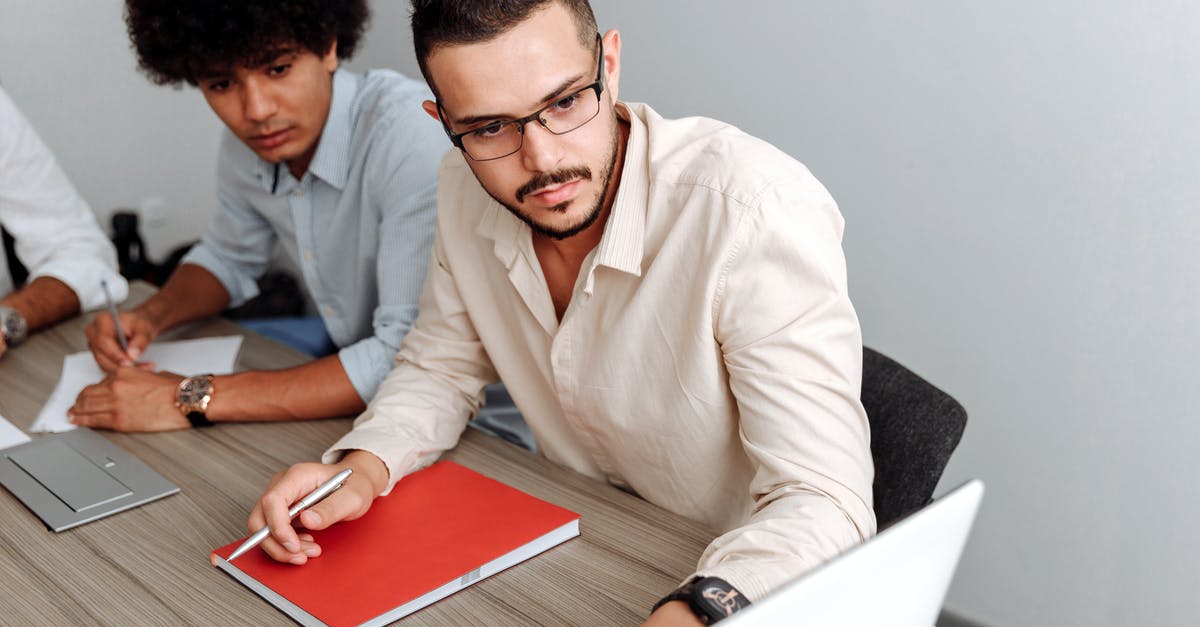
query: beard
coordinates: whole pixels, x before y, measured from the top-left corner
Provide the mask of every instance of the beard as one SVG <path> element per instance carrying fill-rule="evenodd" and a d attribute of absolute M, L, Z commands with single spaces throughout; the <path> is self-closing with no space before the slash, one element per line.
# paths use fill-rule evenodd
<path fill-rule="evenodd" d="M 606 164 L 599 177 L 601 184 L 593 206 L 580 221 L 562 228 L 556 228 L 537 221 L 519 207 L 506 202 L 490 190 L 485 188 L 489 195 L 527 225 L 537 234 L 560 241 L 578 234 L 593 225 L 601 215 L 615 165 L 620 137 L 619 125 L 614 124 Z M 515 192 L 517 202 L 521 202 L 526 195 L 544 187 L 577 179 L 593 180 L 592 169 L 586 166 L 578 166 L 559 170 L 537 174 Z M 573 201 L 568 201 L 550 208 L 553 213 L 560 214 L 565 213 Z M 578 201 L 586 202 L 583 198 Z"/>

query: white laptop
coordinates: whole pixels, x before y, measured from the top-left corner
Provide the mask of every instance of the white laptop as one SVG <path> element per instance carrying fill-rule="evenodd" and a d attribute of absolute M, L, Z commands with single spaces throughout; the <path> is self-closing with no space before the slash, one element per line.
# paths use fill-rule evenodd
<path fill-rule="evenodd" d="M 750 625 L 797 625 L 807 627 L 933 627 L 937 619 L 984 492 L 983 482 L 972 480 L 885 530 L 872 539 L 791 582 L 721 623 L 722 627 L 744 627 Z"/>

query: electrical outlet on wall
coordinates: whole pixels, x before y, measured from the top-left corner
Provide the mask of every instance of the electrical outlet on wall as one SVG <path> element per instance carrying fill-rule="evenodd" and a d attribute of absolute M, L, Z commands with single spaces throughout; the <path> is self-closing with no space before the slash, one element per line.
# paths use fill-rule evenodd
<path fill-rule="evenodd" d="M 143 223 L 147 226 L 161 226 L 167 223 L 168 219 L 167 212 L 167 205 L 166 200 L 162 197 L 155 196 L 142 199 L 139 205 L 139 212 Z"/>

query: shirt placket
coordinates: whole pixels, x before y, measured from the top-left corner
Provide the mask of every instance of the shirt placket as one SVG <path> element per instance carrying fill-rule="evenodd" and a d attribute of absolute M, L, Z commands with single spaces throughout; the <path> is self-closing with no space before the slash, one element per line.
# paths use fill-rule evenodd
<path fill-rule="evenodd" d="M 557 395 L 565 418 L 572 426 L 600 470 L 613 482 L 623 483 L 616 473 L 612 459 L 600 444 L 596 436 L 597 425 L 588 419 L 579 397 L 582 355 L 587 339 L 594 336 L 594 328 L 590 329 L 591 333 L 581 333 L 580 329 L 588 330 L 590 325 L 586 319 L 592 294 L 590 290 L 580 289 L 584 281 L 579 281 L 557 332 L 553 337 L 550 348 L 550 364 Z M 590 278 L 591 270 L 585 270 Z"/>
<path fill-rule="evenodd" d="M 330 304 L 330 299 L 323 289 L 318 270 L 317 246 L 313 229 L 312 202 L 313 180 L 311 175 L 305 175 L 288 194 L 288 202 L 292 212 L 298 244 L 300 245 L 300 266 L 313 299 L 319 309 L 330 336 L 336 340 L 343 332 L 335 317 L 336 312 Z"/>

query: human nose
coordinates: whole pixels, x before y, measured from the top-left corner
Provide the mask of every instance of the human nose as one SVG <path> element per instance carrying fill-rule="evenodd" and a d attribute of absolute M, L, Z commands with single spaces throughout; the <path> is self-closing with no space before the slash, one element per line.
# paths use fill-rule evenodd
<path fill-rule="evenodd" d="M 524 124 L 521 151 L 523 164 L 529 171 L 540 172 L 552 171 L 561 162 L 561 143 L 558 136 L 548 130 L 538 117 Z"/>
<path fill-rule="evenodd" d="M 277 106 L 265 87 L 255 80 L 249 80 L 245 82 L 243 93 L 243 106 L 245 118 L 257 123 L 267 120 L 275 114 Z"/>

